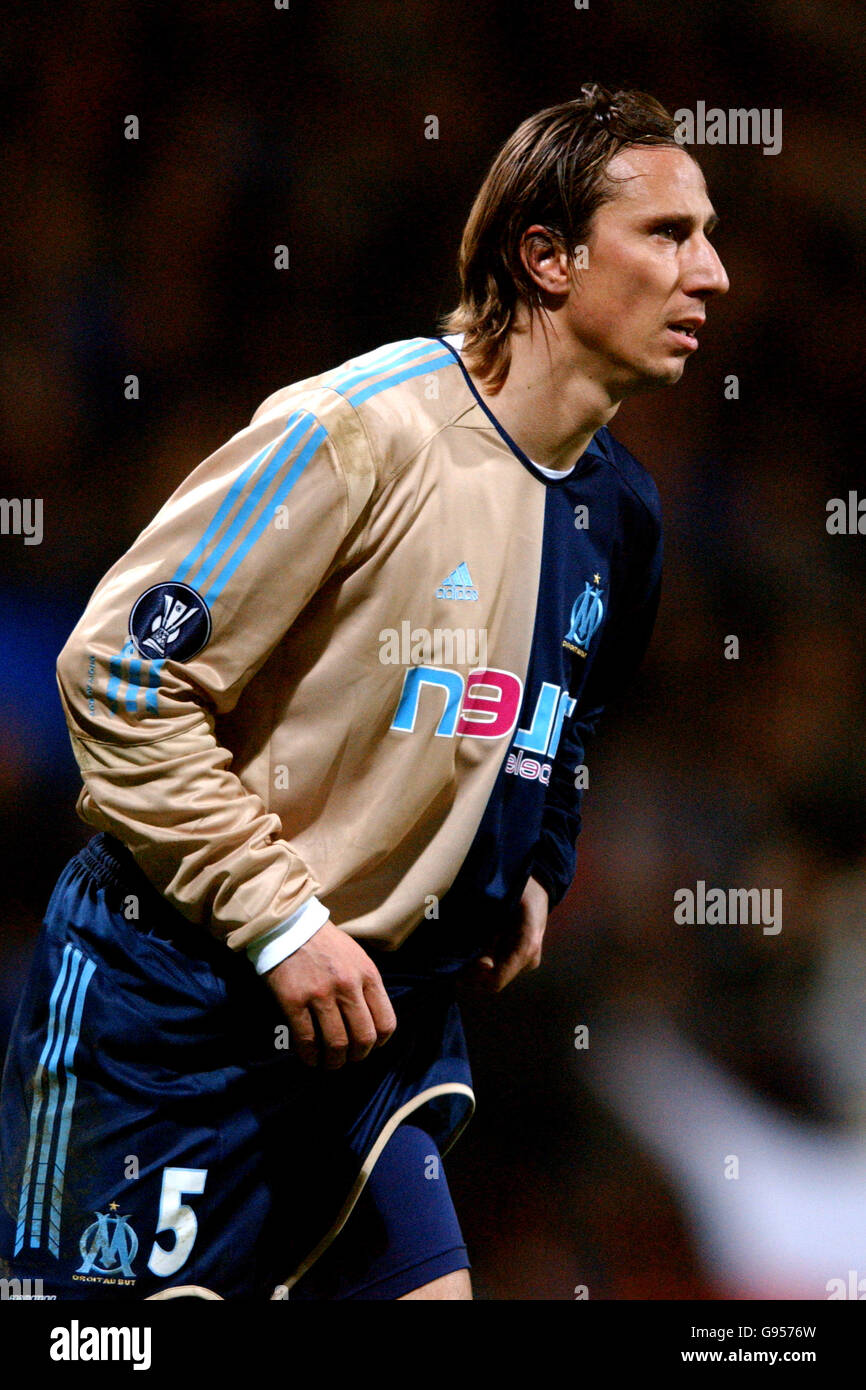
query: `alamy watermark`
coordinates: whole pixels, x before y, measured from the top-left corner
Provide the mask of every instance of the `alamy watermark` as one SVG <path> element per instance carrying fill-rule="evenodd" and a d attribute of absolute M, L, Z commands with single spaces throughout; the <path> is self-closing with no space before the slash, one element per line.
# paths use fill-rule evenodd
<path fill-rule="evenodd" d="M 0 498 L 0 534 L 5 535 L 11 534 L 24 537 L 24 545 L 39 545 L 43 538 L 43 498 L 14 498 L 10 499 Z"/>
<path fill-rule="evenodd" d="M 674 136 L 677 143 L 684 145 L 761 145 L 764 155 L 776 155 L 782 150 L 782 108 L 733 108 L 726 110 L 713 107 L 708 109 L 705 102 L 699 100 L 694 111 L 684 108 L 679 109 L 673 114 L 676 125 Z"/>
<path fill-rule="evenodd" d="M 835 1277 L 828 1280 L 825 1285 L 828 1301 L 839 1300 L 849 1300 L 862 1301 L 866 1300 L 866 1277 L 862 1277 L 856 1269 L 848 1269 L 847 1278 Z"/>
<path fill-rule="evenodd" d="M 674 920 L 676 924 L 701 925 L 762 925 L 764 935 L 777 935 L 782 929 L 782 889 L 756 888 L 706 888 L 705 881 L 699 879 L 695 889 L 679 888 L 674 891 Z"/>
<path fill-rule="evenodd" d="M 52 1328 L 49 1355 L 53 1361 L 130 1361 L 134 1371 L 150 1369 L 152 1362 L 151 1346 L 153 1330 L 149 1327 L 107 1326 L 82 1326 L 78 1319 L 72 1319 L 68 1326 L 62 1325 Z"/>
<path fill-rule="evenodd" d="M 487 668 L 487 630 L 470 628 L 413 628 L 408 620 L 403 620 L 399 631 L 394 628 L 383 629 L 379 634 L 379 663 L 411 666 L 415 665 Z"/>
<path fill-rule="evenodd" d="M 826 522 L 826 529 L 829 534 L 847 534 L 851 535 L 866 534 L 866 497 L 861 498 L 855 490 L 849 490 L 847 498 L 831 498 L 826 504 L 827 515 Z"/>
<path fill-rule="evenodd" d="M 56 1301 L 56 1294 L 45 1294 L 43 1286 L 43 1280 L 39 1278 L 0 1278 L 0 1301 Z"/>

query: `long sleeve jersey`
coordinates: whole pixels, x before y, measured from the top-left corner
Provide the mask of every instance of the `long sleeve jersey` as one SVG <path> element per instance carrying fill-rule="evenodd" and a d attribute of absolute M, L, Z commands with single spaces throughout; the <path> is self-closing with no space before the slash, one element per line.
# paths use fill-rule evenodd
<path fill-rule="evenodd" d="M 316 894 L 338 926 L 357 938 L 396 948 L 444 901 L 454 922 L 464 910 L 497 912 L 517 901 L 531 873 L 558 903 L 574 875 L 585 746 L 606 701 L 631 675 L 648 643 L 658 601 L 662 552 L 658 494 L 647 472 L 602 428 L 569 475 L 551 481 L 520 449 L 486 408 L 450 341 L 421 338 L 394 343 L 271 395 L 246 427 L 194 470 L 98 586 L 59 659 L 58 680 L 84 787 L 78 809 L 86 823 L 117 836 L 169 903 L 238 950 L 260 941 Z"/>

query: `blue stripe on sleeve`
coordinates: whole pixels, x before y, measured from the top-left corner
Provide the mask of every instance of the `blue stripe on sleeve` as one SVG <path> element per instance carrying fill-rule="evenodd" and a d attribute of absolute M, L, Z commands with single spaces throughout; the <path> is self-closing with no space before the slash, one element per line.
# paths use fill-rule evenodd
<path fill-rule="evenodd" d="M 354 366 L 335 373 L 329 384 L 336 390 L 342 393 L 358 384 L 365 382 L 394 366 L 398 366 L 404 362 L 415 361 L 420 355 L 429 354 L 434 348 L 434 341 L 415 340 L 407 344 L 403 344 L 398 348 L 383 355 L 378 360 L 372 359 L 362 366 Z"/>
<path fill-rule="evenodd" d="M 252 461 L 230 489 L 198 543 L 181 562 L 173 576 L 174 582 L 182 582 L 193 566 L 201 557 L 213 538 L 217 535 L 223 523 L 227 519 L 248 481 L 253 476 L 272 447 L 269 443 Z"/>
<path fill-rule="evenodd" d="M 155 660 L 151 663 L 148 675 L 148 687 L 145 698 L 145 705 L 147 712 L 154 715 L 158 715 L 158 708 L 157 695 L 160 684 L 160 673 L 164 663 L 164 658 Z"/>
<path fill-rule="evenodd" d="M 233 556 L 204 597 L 208 606 L 217 597 L 245 557 L 255 544 L 265 527 L 272 518 L 274 510 L 288 495 L 303 472 L 312 457 L 327 436 L 323 427 L 318 426 L 309 439 L 290 470 L 280 489 L 271 503 L 265 506 L 256 524 L 237 548 Z"/>
<path fill-rule="evenodd" d="M 354 387 L 345 394 L 353 405 L 358 405 L 375 395 L 407 380 L 425 373 L 434 372 L 453 364 L 453 356 L 448 351 L 419 364 L 404 369 L 384 381 L 376 382 L 365 387 Z"/>
<path fill-rule="evenodd" d="M 306 432 L 314 422 L 314 418 L 305 412 L 295 412 L 287 423 L 287 435 L 265 469 L 255 488 L 238 512 L 233 522 L 209 557 L 196 579 L 196 588 L 200 592 L 215 572 L 221 560 L 234 542 L 243 528 L 253 517 L 268 489 L 288 457 Z"/>

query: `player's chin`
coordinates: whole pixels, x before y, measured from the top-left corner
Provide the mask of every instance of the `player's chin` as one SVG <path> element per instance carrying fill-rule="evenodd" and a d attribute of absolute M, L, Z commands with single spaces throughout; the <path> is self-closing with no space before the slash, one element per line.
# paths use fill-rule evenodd
<path fill-rule="evenodd" d="M 685 364 L 685 358 L 670 356 L 661 361 L 657 361 L 645 366 L 632 384 L 630 395 L 674 385 L 681 379 Z"/>
<path fill-rule="evenodd" d="M 656 375 L 658 384 L 662 386 L 676 384 L 682 377 L 689 354 L 685 350 L 667 354 L 659 362 Z"/>

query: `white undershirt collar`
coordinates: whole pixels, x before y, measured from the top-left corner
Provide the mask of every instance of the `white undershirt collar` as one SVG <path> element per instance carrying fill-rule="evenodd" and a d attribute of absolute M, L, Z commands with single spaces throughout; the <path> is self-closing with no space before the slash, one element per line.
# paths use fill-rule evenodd
<path fill-rule="evenodd" d="M 565 478 L 575 471 L 576 463 L 568 470 L 553 469 L 541 465 L 534 460 L 530 460 L 534 467 L 545 477 L 551 480 L 560 480 Z M 459 334 L 443 335 L 443 341 L 453 346 L 458 353 L 462 348 L 464 334 Z"/>

